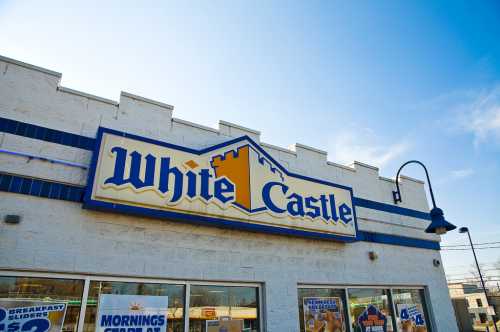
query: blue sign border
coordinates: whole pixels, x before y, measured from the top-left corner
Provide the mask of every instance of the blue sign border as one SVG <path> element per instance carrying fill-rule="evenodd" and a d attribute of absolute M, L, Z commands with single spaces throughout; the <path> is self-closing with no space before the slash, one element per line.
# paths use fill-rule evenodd
<path fill-rule="evenodd" d="M 99 127 L 97 133 L 96 141 L 92 156 L 87 185 L 83 201 L 84 201 L 83 208 L 104 211 L 118 212 L 126 214 L 136 215 L 164 219 L 168 219 L 188 222 L 212 226 L 276 234 L 327 239 L 345 242 L 352 242 L 360 240 L 357 222 L 353 191 L 351 187 L 344 186 L 323 180 L 317 179 L 302 175 L 293 173 L 286 169 L 266 152 L 262 147 L 246 135 L 206 148 L 198 150 L 148 138 L 103 127 Z M 218 218 L 199 215 L 134 206 L 122 204 L 110 203 L 92 199 L 96 169 L 102 138 L 105 133 L 141 141 L 194 154 L 199 155 L 231 145 L 239 142 L 246 141 L 271 161 L 283 172 L 289 176 L 317 183 L 347 190 L 350 192 L 353 212 L 353 220 L 356 236 L 348 236 L 311 231 L 300 230 L 276 226 L 271 226 L 252 223 L 235 220 Z"/>

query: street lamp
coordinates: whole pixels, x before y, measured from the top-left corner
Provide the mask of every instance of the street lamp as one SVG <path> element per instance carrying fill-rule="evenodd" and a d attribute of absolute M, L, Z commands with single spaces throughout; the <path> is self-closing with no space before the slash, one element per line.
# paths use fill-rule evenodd
<path fill-rule="evenodd" d="M 433 192 L 429 176 L 427 169 L 423 163 L 417 160 L 411 160 L 403 164 L 399 169 L 396 176 L 396 188 L 397 190 L 393 192 L 394 203 L 397 204 L 402 201 L 401 193 L 399 185 L 399 176 L 401 171 L 403 167 L 411 163 L 415 163 L 420 165 L 424 168 L 426 175 L 433 207 L 430 212 L 431 224 L 426 228 L 425 233 L 433 233 L 441 235 L 456 228 L 457 227 L 448 222 L 444 219 L 444 215 L 442 210 L 436 206 Z"/>
<path fill-rule="evenodd" d="M 469 230 L 467 227 L 463 227 L 459 228 L 459 233 L 467 233 L 469 239 L 475 262 L 479 275 L 482 286 L 487 302 L 488 306 L 489 306 L 491 302 L 490 302 L 483 278 L 474 248 L 474 247 Z M 495 331 L 498 332 L 498 328 L 497 328 L 495 316 L 496 316 L 496 311 L 493 320 Z"/>

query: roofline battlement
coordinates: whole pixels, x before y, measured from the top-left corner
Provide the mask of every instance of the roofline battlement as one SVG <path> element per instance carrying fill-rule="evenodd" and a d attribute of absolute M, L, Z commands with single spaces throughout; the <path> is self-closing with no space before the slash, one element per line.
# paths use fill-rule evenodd
<path fill-rule="evenodd" d="M 60 80 L 62 77 L 62 73 L 57 72 L 52 70 L 37 66 L 21 61 L 17 60 L 4 56 L 0 55 L 0 61 L 1 61 L 19 66 L 31 70 L 40 72 L 57 78 Z"/>
<path fill-rule="evenodd" d="M 42 73 L 46 78 L 53 80 L 57 92 L 103 103 L 110 107 L 115 108 L 114 113 L 109 115 L 113 120 L 123 121 L 118 129 L 127 131 L 127 124 L 134 123 L 134 119 L 149 116 L 154 119 L 150 123 L 157 125 L 161 123 L 169 124 L 166 128 L 171 129 L 177 125 L 181 125 L 200 130 L 205 133 L 215 134 L 220 136 L 233 137 L 248 136 L 263 147 L 278 154 L 282 153 L 287 158 L 293 158 L 315 164 L 338 168 L 340 172 L 345 171 L 356 173 L 366 173 L 383 181 L 395 183 L 395 179 L 391 179 L 380 176 L 378 167 L 354 160 L 350 165 L 344 165 L 328 160 L 328 152 L 323 150 L 299 143 L 294 144 L 288 148 L 284 148 L 260 141 L 261 133 L 260 131 L 226 121 L 220 119 L 218 128 L 214 128 L 173 117 L 172 113 L 174 108 L 172 105 L 123 91 L 120 94 L 119 102 L 59 85 L 63 74 L 58 72 L 26 63 L 0 55 L 0 62 L 21 67 L 26 70 Z M 401 175 L 401 183 L 412 182 L 419 185 L 423 185 L 424 181 Z M 105 122 L 101 120 L 99 125 L 113 127 L 113 122 Z M 25 74 L 20 80 L 37 79 Z M 158 136 L 152 138 L 159 138 L 163 137 L 160 132 L 151 130 Z M 8 72 L 8 64 L 2 71 Z"/>

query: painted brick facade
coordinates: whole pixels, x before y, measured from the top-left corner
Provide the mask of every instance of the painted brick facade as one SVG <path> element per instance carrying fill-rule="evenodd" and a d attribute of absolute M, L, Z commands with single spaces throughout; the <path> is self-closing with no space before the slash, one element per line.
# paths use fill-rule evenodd
<path fill-rule="evenodd" d="M 263 312 L 267 332 L 298 331 L 297 284 L 363 285 L 415 285 L 427 287 L 436 329 L 440 332 L 455 332 L 457 328 L 442 267 L 433 267 L 433 259 L 440 259 L 440 251 L 363 242 L 348 244 L 200 226 L 184 223 L 84 210 L 79 203 L 0 192 L 0 218 L 9 213 L 22 215 L 22 222 L 16 226 L 0 223 L 0 268 L 6 270 L 24 270 L 199 280 L 257 282 L 263 284 L 264 298 Z M 352 187 L 356 197 L 392 204 L 393 180 L 379 177 L 377 168 L 356 162 L 350 167 L 328 162 L 326 152 L 298 144 L 290 150 L 260 142 L 260 132 L 222 121 L 217 130 L 172 117 L 172 106 L 123 92 L 118 103 L 59 86 L 60 74 L 0 56 L 0 117 L 11 119 L 94 138 L 98 125 L 194 148 L 201 148 L 226 141 L 233 137 L 248 135 L 290 171 Z M 4 153 L 0 153 L 0 171 L 85 187 L 91 151 L 0 132 L 0 149 L 66 161 L 82 165 L 78 167 Z M 438 241 L 439 237 L 422 232 L 429 223 L 422 219 L 357 207 L 359 230 Z M 423 182 L 402 177 L 403 207 L 428 212 Z M 375 251 L 379 258 L 373 262 L 368 259 L 368 251 Z"/>

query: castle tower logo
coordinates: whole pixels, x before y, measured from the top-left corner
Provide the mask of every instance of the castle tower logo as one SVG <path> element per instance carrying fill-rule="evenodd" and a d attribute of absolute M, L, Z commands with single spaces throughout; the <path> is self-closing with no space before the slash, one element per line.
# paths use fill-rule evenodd
<path fill-rule="evenodd" d="M 275 181 L 284 181 L 284 175 L 280 170 L 273 166 L 271 162 L 263 156 L 250 145 L 244 145 L 239 147 L 236 151 L 232 150 L 226 152 L 222 155 L 212 157 L 211 165 L 215 172 L 216 178 L 223 177 L 227 177 L 231 182 L 235 184 L 235 199 L 233 204 L 244 209 L 249 212 L 261 211 L 265 209 L 263 202 L 256 197 L 252 197 L 252 190 L 258 193 L 263 185 L 258 177 L 262 178 L 264 173 Z"/>
<path fill-rule="evenodd" d="M 211 225 L 236 227 L 280 233 L 331 238 L 339 240 L 352 241 L 356 239 L 356 221 L 351 188 L 293 173 L 282 166 L 258 144 L 246 136 L 200 150 L 147 139 L 100 127 L 98 134 L 98 145 L 94 155 L 89 180 L 90 187 L 85 196 L 84 207 L 112 210 L 178 220 L 187 220 Z"/>
<path fill-rule="evenodd" d="M 217 178 L 225 176 L 236 186 L 234 203 L 248 210 L 251 210 L 251 187 L 249 154 L 250 150 L 249 145 L 238 148 L 237 152 L 233 151 L 226 152 L 223 156 L 216 156 L 212 158 L 211 165 L 215 171 L 215 175 Z"/>

